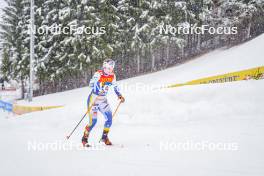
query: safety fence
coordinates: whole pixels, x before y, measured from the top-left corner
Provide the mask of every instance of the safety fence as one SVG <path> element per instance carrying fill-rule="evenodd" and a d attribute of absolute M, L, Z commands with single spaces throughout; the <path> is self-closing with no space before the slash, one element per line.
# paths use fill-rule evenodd
<path fill-rule="evenodd" d="M 64 107 L 62 106 L 41 106 L 35 107 L 25 106 L 17 105 L 13 105 L 13 111 L 14 113 L 19 115 L 32 112 L 41 111 L 51 109 Z"/>
<path fill-rule="evenodd" d="M 19 115 L 32 112 L 41 111 L 51 109 L 64 107 L 62 106 L 23 106 L 15 104 L 14 104 L 0 100 L 0 109 L 4 109 L 2 110 L 9 112 L 13 112 L 15 114 Z"/>
<path fill-rule="evenodd" d="M 258 67 L 250 69 L 234 72 L 229 73 L 220 75 L 203 78 L 198 79 L 190 81 L 185 83 L 175 84 L 169 85 L 168 88 L 178 87 L 182 86 L 191 85 L 203 84 L 220 83 L 229 82 L 247 80 L 253 79 L 257 80 L 260 79 L 264 79 L 264 66 L 260 66 L 262 67 Z"/>
<path fill-rule="evenodd" d="M 2 109 L 9 112 L 12 112 L 13 108 L 13 104 L 0 100 L 0 109 Z"/>

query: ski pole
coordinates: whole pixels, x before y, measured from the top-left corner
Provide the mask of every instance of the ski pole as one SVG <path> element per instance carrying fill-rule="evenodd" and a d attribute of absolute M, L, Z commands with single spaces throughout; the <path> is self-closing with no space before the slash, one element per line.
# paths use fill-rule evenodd
<path fill-rule="evenodd" d="M 119 103 L 116 108 L 113 114 L 112 119 L 114 118 L 122 102 L 120 100 Z"/>
<path fill-rule="evenodd" d="M 89 107 L 88 108 L 88 109 L 81 119 L 75 127 L 67 137 L 66 135 L 66 137 L 68 140 L 80 124 L 85 117 L 90 111 L 92 107 L 93 106 L 94 106 L 95 103 L 98 98 L 98 96 L 97 96 L 94 101 L 93 104 Z"/>
<path fill-rule="evenodd" d="M 79 125 L 80 124 L 87 114 L 87 112 L 86 112 L 78 123 L 68 136 L 65 137 L 68 139 L 69 139 Z"/>

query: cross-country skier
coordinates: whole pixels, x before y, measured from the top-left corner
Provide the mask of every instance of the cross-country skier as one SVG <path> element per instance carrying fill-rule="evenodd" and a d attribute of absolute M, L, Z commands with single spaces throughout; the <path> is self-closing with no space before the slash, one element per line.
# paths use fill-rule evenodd
<path fill-rule="evenodd" d="M 118 97 L 122 103 L 125 101 L 124 97 L 122 96 L 116 83 L 116 77 L 114 73 L 114 69 L 115 63 L 112 59 L 106 59 L 103 63 L 103 65 L 102 70 L 98 70 L 93 76 L 91 80 L 89 85 L 92 89 L 92 90 L 88 97 L 87 103 L 87 107 L 91 107 L 89 114 L 89 123 L 85 128 L 84 134 L 82 138 L 82 142 L 83 146 L 88 147 L 89 147 L 88 140 L 89 135 L 91 131 L 95 125 L 97 121 L 97 114 L 99 110 L 102 113 L 106 120 L 105 121 L 104 128 L 101 140 L 103 142 L 107 145 L 112 145 L 108 137 L 109 130 L 112 124 L 112 112 L 111 110 L 106 96 L 110 86 L 113 86 L 115 92 Z"/>

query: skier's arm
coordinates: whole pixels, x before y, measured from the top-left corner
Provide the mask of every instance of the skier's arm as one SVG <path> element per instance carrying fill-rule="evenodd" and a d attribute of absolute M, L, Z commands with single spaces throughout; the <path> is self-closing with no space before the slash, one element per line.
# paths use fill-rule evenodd
<path fill-rule="evenodd" d="M 95 72 L 95 73 L 90 81 L 89 86 L 91 89 L 92 87 L 93 92 L 100 92 L 101 90 L 100 83 L 99 82 L 101 75 L 99 72 Z"/>
<path fill-rule="evenodd" d="M 121 101 L 122 102 L 126 101 L 125 100 L 121 93 L 120 94 L 120 90 L 117 84 L 116 77 L 114 74 L 114 78 L 112 82 L 113 87 L 116 94 Z"/>
<path fill-rule="evenodd" d="M 120 90 L 117 84 L 116 78 L 115 74 L 112 82 L 112 85 L 117 96 L 121 96 Z"/>

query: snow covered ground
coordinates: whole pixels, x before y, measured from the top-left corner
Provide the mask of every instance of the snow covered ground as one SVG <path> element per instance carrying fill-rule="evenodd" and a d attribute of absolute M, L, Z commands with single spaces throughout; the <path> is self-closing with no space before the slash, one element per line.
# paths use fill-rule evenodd
<path fill-rule="evenodd" d="M 102 116 L 98 117 L 99 122 L 92 133 L 89 141 L 96 146 L 87 151 L 79 146 L 84 127 L 88 121 L 87 117 L 68 142 L 65 138 L 79 120 L 85 111 L 87 97 L 89 93 L 89 87 L 35 98 L 31 104 L 21 100 L 20 104 L 41 105 L 66 105 L 62 108 L 16 116 L 0 111 L 0 137 L 1 141 L 0 150 L 0 175 L 10 176 L 23 175 L 83 175 L 94 176 L 107 174 L 116 176 L 127 175 L 172 175 L 191 176 L 195 175 L 202 176 L 260 176 L 264 175 L 264 140 L 263 136 L 264 132 L 264 80 L 254 81 L 256 80 L 229 83 L 181 87 L 173 89 L 151 89 L 151 86 L 156 85 L 179 83 L 203 77 L 264 65 L 263 53 L 264 35 L 263 35 L 247 43 L 227 50 L 215 51 L 188 63 L 159 72 L 125 80 L 119 82 L 122 88 L 126 101 L 121 107 L 113 123 L 109 137 L 116 146 L 110 147 L 105 147 L 97 144 L 102 132 L 104 120 Z M 109 99 L 114 109 L 117 104 L 117 98 L 110 91 Z"/>

